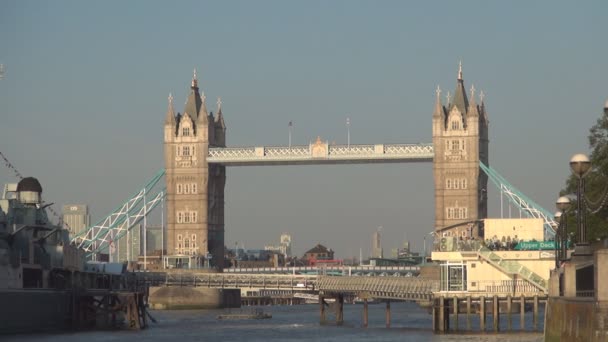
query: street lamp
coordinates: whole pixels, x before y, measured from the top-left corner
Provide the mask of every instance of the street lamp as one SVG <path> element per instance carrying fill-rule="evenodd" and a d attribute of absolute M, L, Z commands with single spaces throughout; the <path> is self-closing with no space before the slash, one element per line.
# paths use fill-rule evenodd
<path fill-rule="evenodd" d="M 577 248 L 578 252 L 575 254 L 587 254 L 587 246 L 588 246 L 585 217 L 585 208 L 582 197 L 583 197 L 585 188 L 584 179 L 586 173 L 590 170 L 591 164 L 589 158 L 583 154 L 575 154 L 570 161 L 570 166 L 573 172 L 578 177 L 577 196 Z"/>
<path fill-rule="evenodd" d="M 563 260 L 567 259 L 567 212 L 571 205 L 570 199 L 565 196 L 560 196 L 556 202 L 556 206 L 558 210 L 562 213 L 559 216 L 559 227 L 558 231 L 561 235 L 560 239 L 561 245 L 560 259 Z"/>
<path fill-rule="evenodd" d="M 561 258 L 560 255 L 560 249 L 559 245 L 561 242 L 560 236 L 561 222 L 562 211 L 557 211 L 554 215 L 554 219 L 555 223 L 551 224 L 555 232 L 554 244 L 555 260 L 555 268 L 558 269 L 559 267 L 559 263 Z"/>

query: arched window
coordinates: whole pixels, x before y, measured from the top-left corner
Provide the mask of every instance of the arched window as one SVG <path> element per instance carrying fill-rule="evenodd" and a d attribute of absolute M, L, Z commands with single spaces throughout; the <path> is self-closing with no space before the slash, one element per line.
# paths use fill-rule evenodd
<path fill-rule="evenodd" d="M 459 181 L 458 179 L 454 179 L 454 189 L 459 189 Z"/>
<path fill-rule="evenodd" d="M 177 235 L 177 240 L 180 241 L 182 241 L 182 235 L 180 234 Z"/>
<path fill-rule="evenodd" d="M 450 127 L 454 130 L 459 130 L 460 128 L 460 122 L 457 120 L 453 120 L 452 123 L 452 127 Z"/>
<path fill-rule="evenodd" d="M 192 193 L 195 194 L 197 193 L 197 188 L 196 183 L 193 183 L 192 186 Z"/>
<path fill-rule="evenodd" d="M 183 216 L 182 212 L 178 212 L 177 218 L 177 222 L 180 223 L 184 222 L 183 221 Z M 179 240 L 181 240 L 181 239 L 181 235 L 177 235 L 180 237 Z"/>
<path fill-rule="evenodd" d="M 450 179 L 446 179 L 446 187 L 447 189 L 451 189 L 452 187 L 452 180 Z"/>
<path fill-rule="evenodd" d="M 185 188 L 184 190 L 185 194 L 189 194 L 190 192 L 190 186 L 189 184 L 185 184 L 184 188 Z"/>
<path fill-rule="evenodd" d="M 191 212 L 191 214 L 192 222 L 195 223 L 197 222 L 197 213 L 198 212 L 195 211 Z"/>
<path fill-rule="evenodd" d="M 182 193 L 182 184 L 177 184 L 177 193 L 180 194 Z"/>
<path fill-rule="evenodd" d="M 190 241 L 187 237 L 184 241 L 184 247 L 187 249 L 191 248 L 190 247 Z"/>

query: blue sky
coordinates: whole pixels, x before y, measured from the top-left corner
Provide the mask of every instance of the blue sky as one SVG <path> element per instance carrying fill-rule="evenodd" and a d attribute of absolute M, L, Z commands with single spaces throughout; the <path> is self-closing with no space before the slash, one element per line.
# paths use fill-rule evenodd
<path fill-rule="evenodd" d="M 587 136 L 608 97 L 608 50 L 605 20 L 608 6 L 605 1 L 572 2 L 562 1 L 512 2 L 460 1 L 441 2 L 371 1 L 175 1 L 4 1 L 0 2 L 0 63 L 5 64 L 5 78 L 0 81 L 0 149 L 24 175 L 37 176 L 44 187 L 44 199 L 57 203 L 88 203 L 95 220 L 116 207 L 162 167 L 162 127 L 168 94 L 172 91 L 178 111 L 182 110 L 194 67 L 198 69 L 200 85 L 207 95 L 209 109 L 215 109 L 215 98 L 222 96 L 229 146 L 288 144 L 287 122 L 294 121 L 294 144 L 306 144 L 318 136 L 338 143 L 346 141 L 346 118 L 351 117 L 351 143 L 414 143 L 431 141 L 431 121 L 436 85 L 453 92 L 459 59 L 463 61 L 465 86 L 484 90 L 490 119 L 490 163 L 508 180 L 550 211 L 567 175 L 570 155 L 588 151 Z M 423 236 L 433 228 L 432 164 L 364 165 L 229 168 L 226 190 L 226 241 L 229 246 L 237 241 L 252 249 L 278 240 L 280 232 L 292 232 L 298 254 L 320 242 L 336 250 L 341 257 L 369 253 L 372 231 L 382 225 L 384 249 L 397 247 L 405 236 L 421 251 Z M 500 213 L 498 192 L 490 189 L 492 217 Z M 0 167 L 0 183 L 15 182 L 15 176 L 4 166 Z"/>

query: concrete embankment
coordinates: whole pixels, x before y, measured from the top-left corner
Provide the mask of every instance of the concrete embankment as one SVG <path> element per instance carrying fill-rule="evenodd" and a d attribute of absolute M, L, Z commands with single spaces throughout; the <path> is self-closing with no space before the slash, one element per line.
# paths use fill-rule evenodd
<path fill-rule="evenodd" d="M 151 287 L 149 291 L 149 297 L 148 301 L 152 309 L 157 310 L 176 310 L 199 309 L 234 308 L 240 307 L 241 301 L 241 293 L 239 289 L 219 289 L 213 288 L 165 286 L 163 287 Z"/>
<path fill-rule="evenodd" d="M 546 309 L 545 338 L 545 342 L 570 341 L 601 342 L 608 342 L 608 305 L 596 302 L 593 298 L 569 298 L 549 297 Z"/>

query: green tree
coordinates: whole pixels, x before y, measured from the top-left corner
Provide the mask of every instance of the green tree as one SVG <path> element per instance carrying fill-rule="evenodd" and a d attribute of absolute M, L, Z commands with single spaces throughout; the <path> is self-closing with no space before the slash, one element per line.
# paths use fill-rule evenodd
<path fill-rule="evenodd" d="M 608 238 L 608 101 L 602 115 L 597 121 L 595 125 L 591 127 L 588 139 L 591 152 L 590 159 L 592 166 L 585 178 L 585 190 L 584 194 L 587 205 L 586 221 L 587 231 L 587 236 L 590 243 L 597 240 Z M 576 194 L 578 181 L 578 177 L 573 174 L 566 180 L 566 186 L 560 193 L 560 195 Z M 576 197 L 570 196 L 572 203 L 568 223 L 568 230 L 576 236 L 576 221 L 574 215 L 576 208 Z"/>

